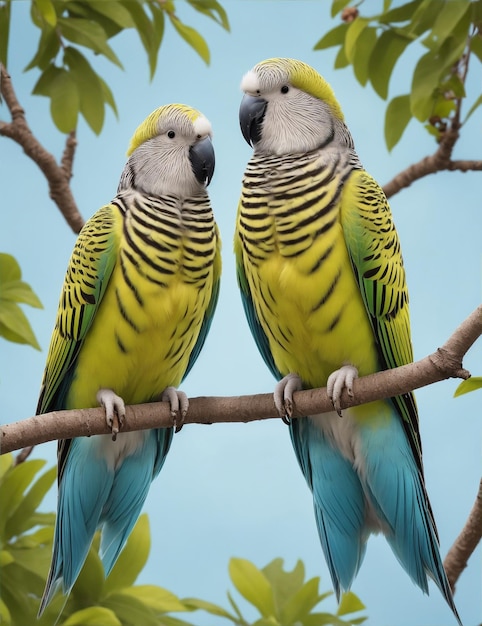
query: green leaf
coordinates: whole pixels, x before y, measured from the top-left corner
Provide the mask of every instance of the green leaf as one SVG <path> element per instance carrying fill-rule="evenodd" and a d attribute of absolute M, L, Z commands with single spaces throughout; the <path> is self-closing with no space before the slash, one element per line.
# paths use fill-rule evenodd
<path fill-rule="evenodd" d="M 0 599 L 0 624 L 4 625 L 5 626 L 10 626 L 12 622 L 11 619 L 11 615 L 9 611 L 7 606 L 1 598 Z"/>
<path fill-rule="evenodd" d="M 355 52 L 356 44 L 360 36 L 369 24 L 369 20 L 365 18 L 357 17 L 354 21 L 350 23 L 345 37 L 345 42 L 344 46 L 346 57 L 350 63 L 353 63 Z"/>
<path fill-rule="evenodd" d="M 376 44 L 377 40 L 376 28 L 372 27 L 366 27 L 356 41 L 352 63 L 355 76 L 360 84 L 364 86 L 367 82 L 369 74 L 369 63 L 371 58 L 371 54 Z"/>
<path fill-rule="evenodd" d="M 42 350 L 37 340 L 29 322 L 26 316 L 20 307 L 16 303 L 5 300 L 1 300 L 0 315 L 0 335 L 8 341 L 21 344 L 26 344 L 31 346 L 38 350 Z"/>
<path fill-rule="evenodd" d="M 99 14 L 103 15 L 113 22 L 122 29 L 132 28 L 136 25 L 129 11 L 121 3 L 116 1 L 102 2 L 97 1 L 91 3 L 92 10 Z"/>
<path fill-rule="evenodd" d="M 396 62 L 411 40 L 391 29 L 384 31 L 378 39 L 371 53 L 369 61 L 368 72 L 373 88 L 381 98 L 386 99 L 388 95 L 388 88 L 390 79 Z"/>
<path fill-rule="evenodd" d="M 350 2 L 352 0 L 333 0 L 331 10 L 331 17 L 334 17 L 338 13 L 344 9 Z"/>
<path fill-rule="evenodd" d="M 348 23 L 342 23 L 329 31 L 315 44 L 314 49 L 315 50 L 327 49 L 328 48 L 343 44 L 345 39 L 346 33 L 348 29 Z"/>
<path fill-rule="evenodd" d="M 169 15 L 171 23 L 179 34 L 199 55 L 208 66 L 210 62 L 210 53 L 206 42 L 202 36 L 193 28 L 183 23 L 175 16 Z"/>
<path fill-rule="evenodd" d="M 135 626 L 139 625 L 146 626 L 159 626 L 159 620 L 152 610 L 138 599 L 121 592 L 115 592 L 108 595 L 103 601 L 104 606 L 111 609 L 120 620 L 124 623 Z"/>
<path fill-rule="evenodd" d="M 4 477 L 7 473 L 13 466 L 13 455 L 10 453 L 6 453 L 8 454 L 0 455 L 0 488 L 1 490 L 1 485 Z"/>
<path fill-rule="evenodd" d="M 407 28 L 408 33 L 417 37 L 421 35 L 432 27 L 433 21 L 439 10 L 441 5 L 440 0 L 423 0 L 419 2 L 412 16 L 410 24 Z"/>
<path fill-rule="evenodd" d="M 349 62 L 346 56 L 344 47 L 340 47 L 340 48 L 335 59 L 334 65 L 335 69 L 341 69 L 349 65 Z"/>
<path fill-rule="evenodd" d="M 9 35 L 10 21 L 10 7 L 11 3 L 9 2 L 0 5 L 0 62 L 7 68 L 8 52 Z"/>
<path fill-rule="evenodd" d="M 97 6 L 101 7 L 108 6 L 112 6 L 113 0 L 104 1 L 86 2 L 71 0 L 68 1 L 68 18 L 84 18 L 97 24 L 101 27 L 105 34 L 105 39 L 108 40 L 123 30 L 124 29 L 114 21 L 97 10 Z"/>
<path fill-rule="evenodd" d="M 80 101 L 79 92 L 73 76 L 67 71 L 60 67 L 57 75 L 50 86 L 50 109 L 52 118 L 55 124 L 60 131 L 67 134 L 76 129 L 78 120 L 78 115 L 80 107 Z"/>
<path fill-rule="evenodd" d="M 282 619 L 282 623 L 287 623 L 291 624 L 301 622 L 303 622 L 304 619 L 320 601 L 320 597 L 318 591 L 320 578 L 316 577 L 309 580 L 294 594 L 286 601 L 281 611 Z"/>
<path fill-rule="evenodd" d="M 99 24 L 90 20 L 82 18 L 59 18 L 58 22 L 58 26 L 63 37 L 77 44 L 91 49 L 95 52 L 103 55 L 123 70 L 121 62 L 107 42 L 106 33 Z"/>
<path fill-rule="evenodd" d="M 240 623 L 239 622 L 239 618 L 231 614 L 222 607 L 210 602 L 194 598 L 183 598 L 182 603 L 187 607 L 194 610 L 202 610 L 213 615 L 214 615 L 228 619 L 236 624 Z"/>
<path fill-rule="evenodd" d="M 0 551 L 0 567 L 2 568 L 14 562 L 15 559 L 13 557 L 10 552 L 6 551 L 7 550 L 4 550 Z"/>
<path fill-rule="evenodd" d="M 16 260 L 12 255 L 5 253 L 0 253 L 0 284 L 4 285 L 10 282 L 17 281 L 21 279 L 21 271 L 20 266 Z"/>
<path fill-rule="evenodd" d="M 123 589 L 122 594 L 135 598 L 140 601 L 151 609 L 157 614 L 172 612 L 181 612 L 191 610 L 191 607 L 185 605 L 176 595 L 169 591 L 160 587 L 153 585 L 140 585 Z"/>
<path fill-rule="evenodd" d="M 410 108 L 410 97 L 408 94 L 393 98 L 389 103 L 386 110 L 385 121 L 385 139 L 388 150 L 390 150 L 397 144 L 406 128 L 412 116 Z"/>
<path fill-rule="evenodd" d="M 21 278 L 21 270 L 19 264 L 13 256 L 5 253 L 0 253 L 0 284 L 1 288 L 0 297 L 0 308 L 5 300 L 12 302 L 18 302 L 26 304 L 36 308 L 43 308 L 39 299 L 28 284 L 20 280 Z"/>
<path fill-rule="evenodd" d="M 1 292 L 0 301 L 5 300 L 27 304 L 35 308 L 43 308 L 42 304 L 37 296 L 29 285 L 22 281 L 13 281 L 9 283 L 1 285 Z"/>
<path fill-rule="evenodd" d="M 15 511 L 8 520 L 5 527 L 5 537 L 9 538 L 14 536 L 18 536 L 34 526 L 36 520 L 32 520 L 33 515 L 54 482 L 56 477 L 56 467 L 52 468 L 40 476 L 25 495 L 18 506 Z"/>
<path fill-rule="evenodd" d="M 133 585 L 148 559 L 150 548 L 150 535 L 149 522 L 147 514 L 142 514 L 139 518 L 130 535 L 117 561 L 106 580 L 105 585 L 105 589 L 106 593 L 119 589 Z"/>
<path fill-rule="evenodd" d="M 45 464 L 46 461 L 38 459 L 33 459 L 12 467 L 5 475 L 2 482 L 2 496 L 0 502 L 0 516 L 1 534 L 2 540 L 5 540 L 4 531 L 6 524 L 21 502 L 24 492 L 35 476 Z"/>
<path fill-rule="evenodd" d="M 72 77 L 76 83 L 80 101 L 80 111 L 91 128 L 98 135 L 103 128 L 105 110 L 104 103 L 104 94 L 102 85 L 97 74 L 93 69 L 85 57 L 75 48 L 68 46 L 64 52 L 64 61 L 69 68 L 71 72 Z"/>
<path fill-rule="evenodd" d="M 458 397 L 462 395 L 482 388 L 482 377 L 470 377 L 470 378 L 461 382 L 454 393 L 454 397 Z"/>
<path fill-rule="evenodd" d="M 122 623 L 113 611 L 107 608 L 97 606 L 95 607 L 91 607 L 77 611 L 68 617 L 62 624 L 62 626 L 99 626 L 100 624 L 103 626 L 122 626 Z"/>
<path fill-rule="evenodd" d="M 60 48 L 60 40 L 56 31 L 47 25 L 46 27 L 42 29 L 37 51 L 29 64 L 25 67 L 24 71 L 27 71 L 35 67 L 37 67 L 43 71 L 45 71 L 56 57 Z"/>
<path fill-rule="evenodd" d="M 151 48 L 148 54 L 148 58 L 150 70 L 150 80 L 153 79 L 157 66 L 157 62 L 159 54 L 159 49 L 163 39 L 165 26 L 164 11 L 160 5 L 156 4 L 149 5 L 152 13 L 153 27 L 151 43 Z"/>
<path fill-rule="evenodd" d="M 414 12 L 420 3 L 420 0 L 414 0 L 405 4 L 386 11 L 379 16 L 379 22 L 385 24 L 403 22 L 407 21 L 411 19 Z"/>
<path fill-rule="evenodd" d="M 366 608 L 357 595 L 352 592 L 345 592 L 342 596 L 337 611 L 337 615 L 345 615 L 361 611 Z"/>
<path fill-rule="evenodd" d="M 438 49 L 452 34 L 455 27 L 468 11 L 470 13 L 471 2 L 467 0 L 450 0 L 450 2 L 444 2 L 440 4 L 430 35 L 430 39 L 431 49 Z"/>
<path fill-rule="evenodd" d="M 276 603 L 280 606 L 292 595 L 302 588 L 304 583 L 305 571 L 303 564 L 299 559 L 291 572 L 283 570 L 284 561 L 280 557 L 272 561 L 261 570 L 271 584 L 273 591 Z"/>
<path fill-rule="evenodd" d="M 414 117 L 423 122 L 429 118 L 432 112 L 434 101 L 434 93 L 439 83 L 441 71 L 441 63 L 439 55 L 429 52 L 420 58 L 416 66 L 413 74 L 410 98 L 411 110 Z"/>
<path fill-rule="evenodd" d="M 50 26 L 55 27 L 57 23 L 57 16 L 54 5 L 52 0 L 35 0 L 35 3 L 39 11 L 43 18 Z"/>
<path fill-rule="evenodd" d="M 229 22 L 227 14 L 223 7 L 215 0 L 187 0 L 190 5 L 197 11 L 202 14 L 207 16 L 212 19 L 228 31 L 230 30 Z"/>
<path fill-rule="evenodd" d="M 263 617 L 276 616 L 276 611 L 272 588 L 264 573 L 257 568 L 254 564 L 249 561 L 238 558 L 232 558 L 229 563 L 229 573 L 232 581 L 236 588 L 243 597 L 257 608 Z"/>

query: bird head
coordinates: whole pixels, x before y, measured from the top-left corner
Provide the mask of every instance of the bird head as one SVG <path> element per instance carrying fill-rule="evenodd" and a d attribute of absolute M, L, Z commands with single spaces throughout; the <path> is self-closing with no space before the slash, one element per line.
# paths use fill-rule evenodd
<path fill-rule="evenodd" d="M 136 130 L 132 138 L 127 153 L 129 157 L 119 184 L 119 191 L 131 187 L 148 194 L 159 195 L 167 194 L 186 197 L 201 192 L 209 183 L 213 175 L 215 163 L 215 156 L 211 140 L 212 130 L 210 122 L 198 111 L 188 106 L 180 104 L 169 104 L 158 108 L 149 115 Z"/>
<path fill-rule="evenodd" d="M 277 154 L 305 153 L 321 148 L 333 141 L 352 148 L 353 142 L 344 122 L 343 114 L 331 87 L 316 70 L 301 61 L 284 58 L 274 58 L 260 62 L 242 78 L 241 87 L 245 94 L 240 105 L 240 124 L 243 135 L 248 143 L 252 145 L 256 153 Z"/>

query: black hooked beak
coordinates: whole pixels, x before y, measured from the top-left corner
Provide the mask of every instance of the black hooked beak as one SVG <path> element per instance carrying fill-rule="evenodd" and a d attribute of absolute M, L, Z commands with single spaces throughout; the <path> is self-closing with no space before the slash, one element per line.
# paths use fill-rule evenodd
<path fill-rule="evenodd" d="M 207 136 L 190 147 L 189 154 L 192 170 L 198 181 L 203 185 L 208 186 L 213 176 L 215 165 L 215 155 L 213 146 L 210 137 Z"/>
<path fill-rule="evenodd" d="M 261 126 L 267 106 L 267 101 L 260 97 L 251 96 L 247 94 L 242 99 L 239 112 L 240 125 L 242 133 L 247 143 L 253 146 L 261 139 Z"/>

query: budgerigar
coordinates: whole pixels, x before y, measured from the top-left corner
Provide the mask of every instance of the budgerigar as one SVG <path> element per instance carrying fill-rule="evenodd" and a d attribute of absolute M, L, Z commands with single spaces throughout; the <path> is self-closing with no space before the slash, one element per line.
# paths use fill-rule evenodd
<path fill-rule="evenodd" d="M 37 410 L 38 414 L 61 409 L 86 408 L 102 403 L 113 434 L 59 441 L 58 451 L 58 504 L 51 569 L 40 607 L 41 614 L 59 587 L 68 595 L 79 574 L 97 528 L 102 528 L 100 552 L 106 576 L 111 570 L 140 513 L 152 481 L 162 468 L 173 437 L 173 428 L 117 433 L 125 417 L 125 405 L 164 399 L 170 402 L 172 412 L 181 418 L 188 408 L 187 396 L 176 389 L 192 367 L 206 338 L 217 303 L 221 268 L 219 235 L 206 190 L 213 174 L 215 163 L 210 122 L 199 112 L 187 105 L 175 104 L 158 107 L 136 130 L 128 151 L 128 159 L 121 176 L 116 196 L 89 219 L 78 237 L 67 270 L 48 356 Z"/>
<path fill-rule="evenodd" d="M 318 532 L 337 596 L 349 589 L 361 565 L 370 533 L 382 532 L 407 573 L 424 592 L 428 592 L 427 576 L 434 580 L 459 621 L 439 552 L 437 532 L 424 481 L 417 410 L 412 393 L 348 409 L 340 416 L 340 398 L 344 387 L 352 394 L 353 378 L 411 362 L 412 356 L 407 289 L 399 241 L 385 195 L 374 179 L 362 167 L 339 105 L 330 86 L 313 68 L 297 60 L 277 58 L 260 62 L 242 78 L 241 88 L 245 93 L 239 110 L 242 134 L 255 150 L 244 175 L 235 236 L 238 281 L 248 322 L 262 356 L 275 377 L 281 379 L 275 390 L 275 402 L 281 414 L 290 413 L 294 390 L 327 386 L 337 412 L 292 419 L 289 426 L 294 450 L 313 497 Z"/>

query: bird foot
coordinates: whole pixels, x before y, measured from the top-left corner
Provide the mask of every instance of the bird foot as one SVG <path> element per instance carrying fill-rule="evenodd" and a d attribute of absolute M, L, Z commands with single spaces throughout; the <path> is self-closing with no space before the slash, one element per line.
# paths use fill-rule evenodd
<path fill-rule="evenodd" d="M 163 392 L 161 398 L 162 401 L 169 402 L 171 411 L 171 415 L 173 419 L 173 424 L 175 428 L 175 433 L 179 432 L 183 425 L 189 406 L 189 401 L 187 396 L 184 392 L 179 390 L 172 386 L 168 386 Z"/>
<path fill-rule="evenodd" d="M 116 394 L 110 389 L 99 389 L 96 396 L 97 401 L 105 408 L 105 417 L 107 425 L 111 430 L 112 436 L 112 440 L 116 442 L 117 435 L 125 422 L 125 404 L 122 398 Z"/>
<path fill-rule="evenodd" d="M 344 389 L 346 389 L 349 396 L 353 399 L 353 382 L 358 376 L 358 372 L 357 368 L 351 365 L 345 365 L 331 373 L 327 381 L 327 393 L 335 409 L 340 417 L 342 416 L 341 405 L 341 397 Z"/>
<path fill-rule="evenodd" d="M 274 403 L 279 414 L 284 423 L 289 424 L 293 413 L 293 393 L 296 391 L 302 390 L 302 384 L 301 379 L 297 373 L 290 373 L 280 380 L 275 387 L 274 396 Z"/>

